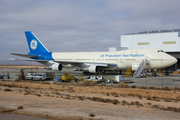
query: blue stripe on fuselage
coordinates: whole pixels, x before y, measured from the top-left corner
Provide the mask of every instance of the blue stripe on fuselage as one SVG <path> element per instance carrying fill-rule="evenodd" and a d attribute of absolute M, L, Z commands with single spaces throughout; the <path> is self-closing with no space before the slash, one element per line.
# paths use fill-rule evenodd
<path fill-rule="evenodd" d="M 39 60 L 54 60 L 52 57 L 52 52 L 46 52 L 42 53 L 28 53 L 28 55 L 41 55 L 41 57 L 36 58 L 38 57 L 31 57 L 32 59 Z"/>

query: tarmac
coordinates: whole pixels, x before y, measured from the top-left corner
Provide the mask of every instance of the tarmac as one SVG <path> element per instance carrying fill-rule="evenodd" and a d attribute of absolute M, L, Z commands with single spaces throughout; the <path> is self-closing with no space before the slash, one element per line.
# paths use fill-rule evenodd
<path fill-rule="evenodd" d="M 128 83 L 129 87 L 130 86 L 134 85 L 138 87 L 143 86 L 147 86 L 147 87 L 151 86 L 156 87 L 166 87 L 166 86 L 174 88 L 177 87 L 179 88 L 180 86 L 180 74 L 170 74 L 170 76 L 158 76 L 162 74 L 163 73 L 158 73 L 156 77 L 153 77 L 151 72 L 147 74 L 148 77 L 139 78 L 129 77 L 125 77 L 124 80 L 129 80 L 134 82 L 132 83 Z M 25 69 L 24 72 L 25 76 L 30 72 L 42 73 L 49 72 L 55 72 L 55 76 L 54 78 L 61 75 L 64 75 L 63 72 L 66 72 L 72 75 L 78 79 L 80 74 L 84 80 L 85 79 L 89 76 L 88 75 L 84 75 L 83 76 L 82 71 L 73 71 L 73 69 L 64 69 L 61 71 L 56 71 L 41 69 Z M 19 74 L 19 69 L 17 68 L 1 68 L 0 71 L 0 75 L 7 75 L 9 72 L 10 78 L 9 80 L 13 80 L 12 81 L 17 79 Z M 108 73 L 104 75 L 103 76 L 102 74 L 103 78 L 115 79 L 115 77 L 117 74 L 112 73 Z M 5 80 L 7 80 L 6 78 Z"/>

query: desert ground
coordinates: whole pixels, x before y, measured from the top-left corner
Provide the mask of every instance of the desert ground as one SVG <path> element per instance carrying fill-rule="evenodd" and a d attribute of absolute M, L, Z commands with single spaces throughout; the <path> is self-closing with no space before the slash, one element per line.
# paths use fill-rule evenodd
<path fill-rule="evenodd" d="M 111 85 L 88 83 L 87 81 L 80 83 L 61 83 L 43 82 L 17 81 L 0 81 L 0 109 L 1 113 L 7 113 L 20 114 L 40 117 L 47 118 L 63 120 L 100 120 L 139 120 L 178 120 L 180 117 L 180 89 L 173 89 L 165 88 L 162 90 L 157 90 L 160 88 L 151 88 L 145 89 L 144 87 L 138 88 L 131 86 L 131 88 L 120 88 L 125 86 L 123 85 Z"/>

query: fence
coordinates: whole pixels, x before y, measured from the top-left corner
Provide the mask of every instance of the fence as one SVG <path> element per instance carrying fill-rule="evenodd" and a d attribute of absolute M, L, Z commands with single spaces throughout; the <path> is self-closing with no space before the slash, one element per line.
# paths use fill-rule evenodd
<path fill-rule="evenodd" d="M 130 77 L 125 77 L 125 81 L 131 81 L 134 83 L 128 83 L 129 87 L 130 86 L 134 85 L 138 87 L 142 86 L 149 87 L 153 86 L 154 87 L 166 87 L 166 86 L 174 88 L 176 87 L 180 87 L 180 75 L 176 74 L 178 75 L 170 76 L 160 76 L 152 77 L 150 74 L 149 77 L 138 78 Z M 0 76 L 5 76 L 4 78 L 5 80 L 8 79 L 7 76 L 9 73 L 9 80 L 14 80 L 18 79 L 18 74 L 19 76 L 20 70 L 18 69 L 0 69 Z M 24 71 L 24 75 L 27 76 L 29 72 L 42 73 L 48 72 L 52 72 L 54 71 L 49 71 L 42 69 L 25 69 Z M 104 78 L 109 78 L 114 79 L 115 77 L 115 75 L 103 75 Z M 55 72 L 55 76 L 60 75 L 60 74 L 63 75 L 63 73 L 61 73 L 65 70 L 59 72 Z M 80 74 L 75 72 L 74 76 L 78 78 Z M 87 77 L 82 75 L 82 76 L 84 79 Z M 2 79 L 1 77 L 0 79 Z"/>

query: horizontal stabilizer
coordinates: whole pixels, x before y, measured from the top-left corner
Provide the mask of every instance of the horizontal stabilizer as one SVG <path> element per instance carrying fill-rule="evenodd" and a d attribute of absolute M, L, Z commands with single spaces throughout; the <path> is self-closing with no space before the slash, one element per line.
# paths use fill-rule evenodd
<path fill-rule="evenodd" d="M 50 60 L 38 60 L 26 59 L 17 59 L 11 58 L 7 60 L 13 60 L 22 61 L 26 61 L 39 62 L 48 62 Z"/>
<path fill-rule="evenodd" d="M 13 55 L 24 57 L 30 58 L 35 57 L 37 58 L 42 56 L 40 55 L 31 55 L 23 54 L 11 53 Z"/>

